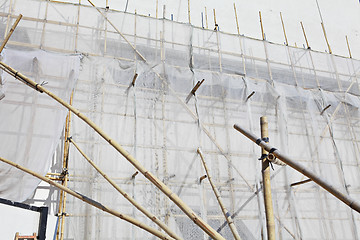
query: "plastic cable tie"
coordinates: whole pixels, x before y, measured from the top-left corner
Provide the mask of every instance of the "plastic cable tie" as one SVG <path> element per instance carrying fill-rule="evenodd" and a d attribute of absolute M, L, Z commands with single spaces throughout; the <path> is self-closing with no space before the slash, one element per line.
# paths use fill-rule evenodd
<path fill-rule="evenodd" d="M 262 139 L 260 138 L 256 140 L 256 144 L 259 145 L 261 143 Z"/>
<path fill-rule="evenodd" d="M 269 137 L 266 137 L 262 138 L 263 141 L 267 143 L 269 142 Z"/>

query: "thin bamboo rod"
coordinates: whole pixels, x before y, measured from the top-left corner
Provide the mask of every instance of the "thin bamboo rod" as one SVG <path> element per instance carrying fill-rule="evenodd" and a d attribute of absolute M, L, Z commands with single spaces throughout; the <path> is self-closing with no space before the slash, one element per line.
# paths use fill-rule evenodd
<path fill-rule="evenodd" d="M 344 37 L 346 37 L 347 47 L 348 47 L 349 57 L 352 58 L 352 56 L 349 44 L 347 35 Z"/>
<path fill-rule="evenodd" d="M 229 225 L 231 231 L 234 237 L 234 239 L 239 240 L 241 239 L 231 216 L 231 215 L 226 208 L 223 203 L 219 192 L 213 182 L 204 158 L 200 148 L 198 148 L 197 151 L 201 159 L 203 167 L 204 167 L 206 174 L 205 176 L 207 176 L 210 184 L 212 188 L 220 207 L 223 213 L 225 218 Z"/>
<path fill-rule="evenodd" d="M 156 0 L 156 16 L 154 17 L 158 18 L 158 0 Z"/>
<path fill-rule="evenodd" d="M 1 53 L 7 43 L 14 31 L 20 21 L 22 17 L 22 15 L 20 14 L 14 23 L 9 32 L 6 36 L 0 47 L 0 53 Z"/>
<path fill-rule="evenodd" d="M 262 161 L 262 168 L 263 188 L 264 200 L 266 219 L 267 231 L 267 235 L 269 240 L 275 240 L 275 225 L 272 200 L 271 189 L 270 172 L 269 161 L 265 156 Z M 268 121 L 266 116 L 262 116 L 260 119 L 261 134 L 261 138 L 268 142 Z M 268 154 L 268 152 L 264 149 L 262 149 L 262 156 L 264 156 L 264 154 Z"/>
<path fill-rule="evenodd" d="M 219 31 L 218 25 L 216 19 L 216 13 L 215 9 L 213 9 L 214 22 L 215 28 L 213 29 L 217 31 L 218 29 Z"/>
<path fill-rule="evenodd" d="M 188 0 L 188 18 L 189 24 L 191 24 L 191 20 L 190 11 L 190 0 Z"/>
<path fill-rule="evenodd" d="M 304 23 L 300 22 L 302 29 L 303 33 L 307 46 L 308 49 L 312 49 L 311 48 L 309 45 L 306 34 L 304 28 L 303 24 Z"/>
<path fill-rule="evenodd" d="M 236 21 L 237 31 L 238 35 L 240 35 L 239 25 L 238 20 L 237 12 L 235 3 L 233 4 L 234 8 L 234 12 Z"/>
<path fill-rule="evenodd" d="M 329 183 L 324 180 L 316 175 L 313 171 L 305 167 L 299 163 L 290 159 L 290 158 L 283 154 L 278 151 L 277 149 L 266 143 L 252 133 L 248 131 L 236 124 L 235 123 L 234 128 L 240 132 L 252 141 L 261 147 L 270 152 L 275 156 L 288 165 L 304 175 L 308 177 L 323 188 L 341 201 L 343 202 L 351 208 L 360 213 L 360 203 L 353 199 L 349 196 L 342 193 Z"/>
<path fill-rule="evenodd" d="M 329 53 L 332 54 L 332 51 L 329 43 L 327 37 L 325 29 L 323 22 L 321 22 L 321 24 L 324 36 L 328 47 Z"/>
<path fill-rule="evenodd" d="M 70 105 L 60 98 L 45 88 L 40 84 L 38 84 L 4 63 L 0 61 L 0 68 L 32 88 L 42 93 L 43 92 L 52 98 L 71 111 L 86 123 L 92 128 L 122 155 L 140 172 L 151 182 L 173 201 L 189 218 L 211 237 L 215 239 L 224 239 L 220 234 L 215 231 L 212 227 L 205 222 L 184 202 L 174 193 L 163 182 L 158 179 L 150 172 L 137 160 L 124 149 L 121 145 L 111 138 L 94 123 L 77 109 Z"/>
<path fill-rule="evenodd" d="M 35 177 L 55 187 L 60 189 L 77 198 L 101 210 L 113 215 L 130 223 L 144 230 L 161 239 L 173 239 L 151 227 L 129 216 L 107 207 L 100 203 L 88 197 L 70 189 L 45 177 L 31 170 L 24 167 L 4 158 L 0 157 L 0 161 L 1 161 L 14 167 Z"/>
<path fill-rule="evenodd" d="M 111 179 L 86 155 L 79 147 L 74 141 L 72 138 L 69 138 L 69 142 L 71 142 L 79 152 L 89 163 L 92 167 L 96 169 L 97 172 L 101 175 L 122 195 L 133 205 L 140 211 L 167 233 L 172 237 L 175 239 L 181 239 L 180 237 L 175 234 L 172 230 L 157 218 L 157 217 L 147 210 L 137 202 L 128 194 L 123 190 Z M 136 177 L 137 171 L 134 175 L 133 173 L 132 179 Z"/>
<path fill-rule="evenodd" d="M 263 27 L 262 19 L 261 15 L 261 11 L 259 11 L 260 25 L 261 26 L 262 40 L 265 40 L 265 35 Z"/>
<path fill-rule="evenodd" d="M 288 46 L 288 41 L 286 33 L 284 24 L 282 16 L 282 14 L 280 11 L 280 15 L 282 26 L 285 39 L 286 46 Z"/>
<path fill-rule="evenodd" d="M 207 9 L 205 6 L 205 15 L 206 25 L 206 29 L 208 29 L 208 20 L 207 13 Z"/>
<path fill-rule="evenodd" d="M 140 57 L 145 63 L 146 61 L 146 60 L 144 56 L 142 56 L 142 54 L 133 46 L 119 30 L 103 13 L 89 0 L 86 0 L 100 13 L 106 20 L 121 36 L 132 48 Z"/>

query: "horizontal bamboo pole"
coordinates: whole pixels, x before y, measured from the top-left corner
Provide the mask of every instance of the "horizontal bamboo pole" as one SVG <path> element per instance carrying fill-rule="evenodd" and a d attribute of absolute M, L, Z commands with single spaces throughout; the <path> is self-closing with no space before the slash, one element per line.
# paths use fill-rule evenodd
<path fill-rule="evenodd" d="M 134 225 L 148 232 L 161 239 L 173 239 L 153 228 L 129 216 L 107 207 L 96 201 L 66 187 L 47 178 L 31 170 L 24 167 L 4 158 L 0 157 L 0 161 L 1 161 L 10 165 L 37 178 L 49 184 L 62 190 L 75 197 L 101 210 L 109 213 Z"/>
<path fill-rule="evenodd" d="M 313 171 L 309 169 L 297 162 L 292 160 L 288 157 L 277 150 L 270 145 L 266 143 L 260 138 L 259 138 L 252 133 L 248 131 L 236 124 L 235 123 L 234 128 L 240 132 L 252 141 L 258 145 L 262 148 L 269 152 L 272 152 L 272 154 L 291 167 L 308 177 L 327 191 L 354 210 L 360 213 L 360 204 L 353 199 L 349 196 L 344 194 L 329 183 L 324 180 L 316 175 Z"/>
<path fill-rule="evenodd" d="M 45 88 L 40 84 L 38 84 L 9 66 L 2 62 L 0 62 L 0 68 L 2 69 L 22 82 L 36 90 L 42 93 L 43 92 L 52 98 L 71 111 L 81 119 L 92 128 L 122 155 L 140 172 L 151 182 L 167 196 L 196 224 L 211 237 L 215 239 L 225 239 L 201 218 L 167 186 L 144 167 L 143 168 L 142 164 L 131 155 L 118 143 L 113 139 L 109 137 L 106 133 L 93 122 L 78 110 Z"/>
<path fill-rule="evenodd" d="M 162 222 L 154 215 L 147 210 L 137 202 L 129 195 L 123 190 L 111 179 L 86 155 L 73 140 L 72 138 L 69 138 L 69 140 L 75 147 L 84 158 L 95 168 L 97 172 L 105 178 L 110 184 L 134 206 L 151 220 L 172 237 L 175 239 L 182 239 L 174 233 L 170 228 Z"/>
<path fill-rule="evenodd" d="M 241 239 L 231 216 L 231 215 L 226 208 L 223 203 L 219 192 L 215 186 L 209 173 L 209 171 L 202 153 L 199 147 L 197 150 L 197 151 L 200 156 L 203 166 L 208 177 L 209 182 L 212 188 L 220 207 L 223 213 L 225 218 L 229 225 L 231 231 L 234 237 L 234 239 L 238 240 L 242 240 Z"/>

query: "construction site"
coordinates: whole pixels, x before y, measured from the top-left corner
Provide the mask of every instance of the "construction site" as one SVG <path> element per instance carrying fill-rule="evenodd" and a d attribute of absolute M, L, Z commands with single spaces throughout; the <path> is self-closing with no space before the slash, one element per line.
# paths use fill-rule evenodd
<path fill-rule="evenodd" d="M 259 17 L 258 30 L 261 34 L 259 39 L 240 34 L 236 3 L 231 14 L 237 27 L 233 33 L 222 32 L 222 25 L 217 22 L 215 9 L 206 9 L 201 13 L 202 26 L 191 24 L 190 15 L 187 23 L 174 20 L 173 14 L 167 13 L 165 7 L 158 7 L 154 16 L 112 9 L 105 0 L 99 6 L 99 1 L 1 0 L 0 5 L 1 67 L 0 93 L 0 199 L 10 205 L 19 202 L 41 214 L 46 206 L 48 221 L 41 234 L 35 219 L 34 230 L 24 230 L 0 214 L 1 225 L 14 230 L 8 239 L 46 239 L 60 240 L 161 239 L 344 239 L 360 239 L 360 108 L 360 60 L 353 56 L 347 35 L 345 41 L 348 56 L 340 56 L 333 53 L 322 22 L 323 33 L 326 40 L 326 51 L 314 51 L 301 21 L 304 45 L 295 46 L 288 42 L 283 16 L 279 16 L 285 44 L 274 43 L 267 39 L 261 12 L 257 13 Z M 33 234 L 38 236 L 24 238 L 18 237 Z"/>

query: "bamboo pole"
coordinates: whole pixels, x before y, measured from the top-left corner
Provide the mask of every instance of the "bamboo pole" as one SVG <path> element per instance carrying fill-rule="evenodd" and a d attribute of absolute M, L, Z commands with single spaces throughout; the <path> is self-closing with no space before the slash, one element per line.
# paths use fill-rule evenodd
<path fill-rule="evenodd" d="M 83 157 L 90 163 L 92 167 L 96 169 L 96 171 L 106 179 L 110 184 L 134 206 L 162 229 L 172 237 L 175 239 L 182 239 L 178 236 L 169 228 L 154 215 L 147 210 L 137 202 L 129 195 L 123 190 L 111 179 L 86 155 L 79 147 L 74 141 L 72 138 L 69 138 L 69 142 L 71 142 Z M 132 179 L 136 178 L 135 177 L 138 172 L 137 171 L 134 175 L 133 173 Z"/>
<path fill-rule="evenodd" d="M 106 20 L 121 36 L 132 48 L 140 57 L 145 63 L 146 61 L 146 60 L 144 56 L 142 56 L 142 54 L 133 46 L 119 30 L 103 13 L 89 0 L 86 0 L 100 13 Z"/>
<path fill-rule="evenodd" d="M 173 238 L 171 238 L 157 230 L 133 218 L 129 216 L 107 207 L 96 201 L 88 197 L 70 189 L 45 177 L 31 170 L 24 167 L 4 158 L 0 157 L 0 161 L 1 161 L 14 167 L 35 177 L 49 184 L 62 190 L 75 197 L 101 210 L 113 215 L 130 223 L 144 230 L 161 239 L 169 240 Z"/>
<path fill-rule="evenodd" d="M 264 200 L 266 219 L 267 231 L 267 235 L 269 240 L 275 240 L 275 224 L 273 211 L 273 207 L 271 191 L 270 171 L 269 162 L 269 161 L 265 156 L 262 160 L 262 168 L 263 188 Z M 265 140 L 265 142 L 268 142 L 268 121 L 266 116 L 262 116 L 260 119 L 261 134 L 261 138 Z M 264 149 L 262 149 L 262 156 L 266 155 L 269 153 Z"/>
<path fill-rule="evenodd" d="M 66 172 L 65 171 L 64 179 L 62 183 L 65 187 L 67 187 L 68 181 L 68 168 L 69 148 L 69 143 L 65 140 L 69 137 L 70 133 L 71 113 L 71 111 L 68 111 L 68 115 L 66 121 L 65 134 L 64 153 L 63 164 L 63 168 Z M 63 192 L 63 197 L 61 213 L 61 229 L 60 240 L 64 240 L 64 233 L 65 217 L 64 213 L 66 213 L 66 192 Z M 73 93 L 72 91 L 70 98 L 70 105 L 72 105 L 73 101 Z M 59 207 L 59 211 L 60 213 L 60 209 Z"/>
<path fill-rule="evenodd" d="M 234 128 L 240 132 L 252 141 L 261 147 L 270 152 L 276 157 L 288 165 L 309 178 L 319 185 L 334 196 L 347 205 L 351 208 L 360 213 L 360 203 L 355 200 L 349 196 L 341 192 L 329 183 L 324 180 L 316 175 L 313 171 L 305 167 L 299 163 L 290 159 L 290 158 L 283 154 L 278 151 L 277 149 L 266 143 L 261 139 L 256 136 L 252 133 L 248 131 L 236 124 L 235 123 Z"/>
<path fill-rule="evenodd" d="M 265 40 L 265 35 L 263 27 L 262 19 L 261 15 L 261 11 L 259 11 L 260 24 L 261 28 L 262 35 L 262 39 Z"/>
<path fill-rule="evenodd" d="M 20 21 L 22 17 L 22 13 L 21 15 L 20 13 L 18 17 L 11 28 L 9 32 L 6 36 L 0 47 L 0 53 L 1 53 L 7 43 L 14 31 Z"/>
<path fill-rule="evenodd" d="M 190 11 L 190 0 L 188 0 L 188 18 L 189 24 L 191 24 L 191 20 Z"/>
<path fill-rule="evenodd" d="M 210 184 L 212 188 L 220 207 L 223 213 L 225 218 L 229 225 L 231 231 L 234 237 L 234 239 L 238 240 L 242 240 L 241 239 L 234 223 L 231 217 L 231 215 L 226 208 L 223 203 L 219 192 L 213 182 L 204 158 L 200 148 L 198 148 L 197 151 L 200 156 L 202 163 L 203 166 L 205 170 L 206 174 L 205 176 L 207 176 Z"/>
<path fill-rule="evenodd" d="M 179 198 L 176 194 L 172 192 L 168 186 L 158 179 L 150 172 L 137 160 L 124 149 L 121 145 L 111 138 L 101 129 L 92 121 L 79 111 L 79 110 L 68 104 L 63 100 L 42 86 L 42 85 L 35 82 L 4 63 L 0 61 L 0 68 L 32 88 L 42 93 L 43 92 L 52 98 L 71 111 L 86 123 L 92 128 L 122 155 L 140 172 L 151 182 L 173 201 L 189 218 L 211 237 L 215 239 L 225 239 L 218 233 L 192 210 L 188 205 Z"/>
<path fill-rule="evenodd" d="M 234 10 L 236 22 L 237 29 L 238 35 L 240 35 L 239 26 L 237 13 L 236 8 L 235 2 L 233 5 L 234 6 Z"/>
<path fill-rule="evenodd" d="M 325 28 L 323 22 L 321 22 L 321 24 L 324 36 L 328 47 L 329 53 L 332 54 L 332 51 L 329 44 L 326 33 Z"/>
<path fill-rule="evenodd" d="M 347 34 L 346 36 L 346 40 L 349 53 L 349 57 L 352 58 L 352 56 L 349 44 Z"/>
<path fill-rule="evenodd" d="M 303 33 L 307 46 L 308 49 L 312 49 L 311 48 L 309 45 L 306 34 L 304 28 L 303 24 L 304 23 L 300 22 L 302 29 Z"/>
<path fill-rule="evenodd" d="M 280 16 L 282 24 L 283 31 L 285 39 L 286 45 L 287 46 L 288 46 L 288 42 L 286 33 L 284 24 L 282 16 L 282 14 L 280 11 Z"/>
<path fill-rule="evenodd" d="M 214 21 L 215 26 L 214 30 L 218 31 L 219 29 L 218 30 L 218 25 L 216 19 L 216 13 L 215 9 L 213 9 Z"/>
<path fill-rule="evenodd" d="M 206 29 L 208 29 L 208 20 L 207 13 L 207 9 L 205 6 L 205 15 L 206 25 Z"/>
<path fill-rule="evenodd" d="M 158 18 L 158 0 L 156 0 L 156 16 L 154 17 Z"/>

